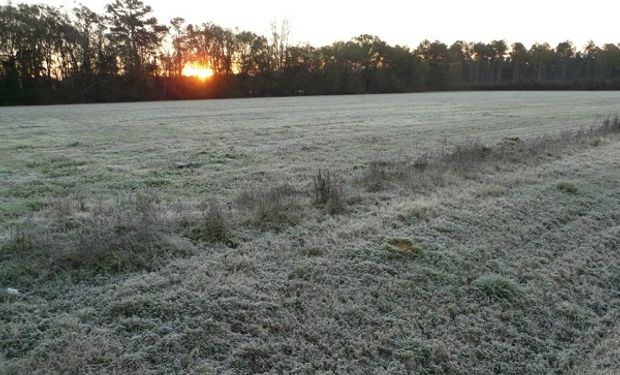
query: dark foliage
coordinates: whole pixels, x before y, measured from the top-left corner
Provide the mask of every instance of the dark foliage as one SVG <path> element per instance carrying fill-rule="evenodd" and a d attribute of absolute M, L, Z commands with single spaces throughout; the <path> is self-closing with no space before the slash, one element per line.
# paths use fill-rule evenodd
<path fill-rule="evenodd" d="M 509 46 L 502 39 L 486 43 L 456 42 L 449 46 L 439 41 L 424 41 L 415 49 L 390 45 L 373 35 L 361 35 L 351 40 L 317 48 L 309 45 L 288 45 L 288 27 L 273 31 L 270 39 L 250 32 L 229 30 L 213 24 L 187 25 L 179 18 L 173 19 L 169 26 L 159 24 L 151 15 L 152 9 L 138 0 L 119 0 L 106 7 L 106 14 L 100 15 L 83 6 L 76 8 L 69 14 L 61 9 L 45 5 L 0 5 L 0 104 L 30 104 L 125 101 L 295 95 L 388 93 L 441 90 L 600 90 L 620 89 L 620 47 L 616 44 L 595 45 L 591 42 L 580 51 L 569 41 L 560 43 L 554 48 L 547 44 L 534 44 L 528 49 L 520 42 Z M 185 77 L 182 70 L 189 65 L 209 66 L 214 75 L 207 80 Z"/>

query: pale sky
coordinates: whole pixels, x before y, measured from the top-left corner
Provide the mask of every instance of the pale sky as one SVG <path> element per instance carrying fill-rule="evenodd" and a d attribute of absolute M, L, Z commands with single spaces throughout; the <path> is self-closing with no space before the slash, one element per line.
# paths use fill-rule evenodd
<path fill-rule="evenodd" d="M 270 29 L 269 25 L 275 19 L 288 19 L 292 25 L 290 39 L 292 43 L 307 42 L 319 47 L 340 40 L 346 40 L 363 33 L 376 35 L 391 44 L 400 44 L 415 48 L 423 39 L 438 40 L 449 44 L 457 40 L 489 42 L 494 39 L 504 39 L 510 44 L 518 40 L 528 47 L 535 42 L 547 42 L 554 46 L 567 39 L 572 40 L 581 49 L 589 39 L 599 43 L 620 43 L 620 29 L 617 25 L 620 12 L 620 1 L 608 0 L 575 1 L 574 5 L 569 1 L 522 0 L 501 2 L 496 0 L 454 0 L 406 1 L 386 0 L 372 1 L 328 0 L 315 0 L 311 2 L 301 2 L 290 0 L 236 0 L 230 1 L 142 0 L 154 9 L 154 14 L 162 24 L 177 16 L 183 17 L 190 23 L 212 22 L 225 27 L 251 31 L 266 36 Z M 13 3 L 43 3 L 71 8 L 78 2 L 71 0 L 13 0 Z M 105 5 L 113 0 L 81 0 L 81 2 L 99 13 L 103 13 Z"/>

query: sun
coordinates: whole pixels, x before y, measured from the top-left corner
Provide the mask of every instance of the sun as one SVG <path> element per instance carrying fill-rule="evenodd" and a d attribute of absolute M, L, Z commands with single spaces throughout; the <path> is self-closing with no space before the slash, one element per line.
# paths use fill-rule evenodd
<path fill-rule="evenodd" d="M 214 71 L 210 67 L 202 65 L 195 63 L 186 64 L 182 70 L 182 75 L 188 77 L 194 77 L 202 80 L 206 80 L 214 75 Z"/>

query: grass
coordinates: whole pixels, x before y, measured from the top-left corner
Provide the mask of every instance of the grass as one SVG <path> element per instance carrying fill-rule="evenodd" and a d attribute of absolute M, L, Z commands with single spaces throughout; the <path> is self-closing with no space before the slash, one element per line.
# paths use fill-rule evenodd
<path fill-rule="evenodd" d="M 561 182 L 557 184 L 557 188 L 562 191 L 568 193 L 573 194 L 577 193 L 578 190 L 574 183 L 567 182 Z"/>
<path fill-rule="evenodd" d="M 21 296 L 0 296 L 0 374 L 98 373 L 500 373 L 613 373 L 618 351 L 605 350 L 618 338 L 617 276 L 620 272 L 618 175 L 620 155 L 614 117 L 588 130 L 569 130 L 560 123 L 519 128 L 500 122 L 486 133 L 475 125 L 442 129 L 455 136 L 455 144 L 441 143 L 441 126 L 412 134 L 408 123 L 350 129 L 344 125 L 292 127 L 280 135 L 280 126 L 262 125 L 192 126 L 194 119 L 179 126 L 135 122 L 131 131 L 110 122 L 94 128 L 70 122 L 50 130 L 48 140 L 16 153 L 10 138 L 0 149 L 2 200 L 12 207 L 25 207 L 26 202 L 41 202 L 36 210 L 0 211 L 0 289 L 18 288 Z M 83 166 L 60 166 L 76 173 L 56 173 L 45 168 L 61 156 Z M 195 158 L 202 149 L 210 155 L 245 155 L 219 164 Z M 330 215 L 329 202 L 341 198 L 347 208 Z M 578 195 L 561 189 L 559 181 L 578 187 Z M 144 189 L 149 178 L 169 181 Z M 15 136 L 27 136 L 29 130 L 15 130 Z"/>
<path fill-rule="evenodd" d="M 521 297 L 523 293 L 517 283 L 512 280 L 506 278 L 499 275 L 485 275 L 480 277 L 473 282 L 473 286 L 484 296 L 492 299 L 513 301 Z"/>
<path fill-rule="evenodd" d="M 217 242 L 232 243 L 231 237 L 231 233 L 228 222 L 225 216 L 220 204 L 215 198 L 212 198 L 202 203 L 200 207 L 203 213 L 203 217 L 198 221 L 198 225 L 193 227 L 191 230 L 191 236 L 193 239 L 209 243 Z M 185 226 L 190 226 L 192 223 L 186 223 Z"/>
<path fill-rule="evenodd" d="M 260 187 L 242 191 L 237 198 L 237 205 L 243 210 L 250 214 L 249 222 L 265 230 L 273 229 L 277 230 L 290 225 L 294 225 L 300 220 L 298 208 L 297 191 L 290 185 L 284 184 L 274 187 Z"/>
<path fill-rule="evenodd" d="M 333 215 L 342 213 L 345 211 L 346 201 L 343 187 L 334 181 L 329 170 L 321 171 L 320 169 L 313 178 L 312 192 L 313 198 L 313 203 L 318 206 L 325 207 L 329 214 Z"/>
<path fill-rule="evenodd" d="M 61 199 L 51 204 L 52 214 L 48 221 L 42 223 L 27 220 L 15 226 L 6 242 L 0 249 L 0 261 L 4 272 L 2 278 L 7 285 L 28 285 L 56 278 L 71 278 L 79 280 L 101 274 L 109 274 L 142 270 L 152 271 L 167 263 L 174 257 L 192 254 L 192 248 L 183 244 L 181 239 L 175 237 L 170 227 L 162 219 L 155 205 L 155 196 L 141 193 L 132 197 L 119 200 L 110 205 L 104 203 L 87 211 L 82 200 Z"/>
<path fill-rule="evenodd" d="M 512 168 L 516 165 L 544 163 L 550 156 L 557 156 L 568 148 L 598 146 L 602 136 L 608 136 L 620 133 L 620 117 L 611 116 L 602 120 L 600 124 L 585 128 L 564 131 L 555 136 L 547 134 L 525 139 L 518 137 L 506 137 L 492 146 L 477 140 L 469 140 L 463 143 L 454 145 L 444 145 L 435 153 L 426 153 L 413 160 L 385 161 L 373 161 L 367 165 L 361 177 L 362 182 L 368 191 L 373 192 L 399 187 L 414 190 L 434 189 L 438 185 L 445 184 L 448 176 L 453 180 L 462 177 L 468 178 L 492 171 Z M 576 192 L 576 188 L 566 190 L 567 186 L 558 186 L 558 188 L 572 193 Z"/>
<path fill-rule="evenodd" d="M 411 240 L 405 239 L 392 239 L 387 242 L 388 246 L 387 247 L 388 250 L 403 254 L 416 254 L 421 252 L 423 250 L 419 246 L 415 245 Z"/>

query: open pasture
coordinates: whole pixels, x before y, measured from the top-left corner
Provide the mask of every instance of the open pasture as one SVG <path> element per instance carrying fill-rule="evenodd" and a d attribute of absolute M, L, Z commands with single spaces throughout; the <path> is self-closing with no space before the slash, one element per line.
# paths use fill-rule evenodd
<path fill-rule="evenodd" d="M 284 98 L 0 108 L 0 294 L 0 372 L 10 374 L 225 373 L 368 374 L 448 373 L 505 374 L 539 373 L 612 374 L 620 369 L 620 139 L 620 94 L 616 92 L 468 92 L 390 95 Z M 19 296 L 4 291 L 8 288 L 19 289 Z"/>

